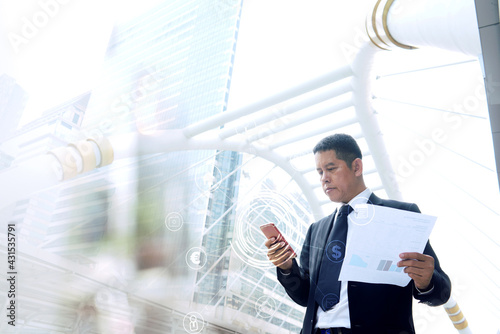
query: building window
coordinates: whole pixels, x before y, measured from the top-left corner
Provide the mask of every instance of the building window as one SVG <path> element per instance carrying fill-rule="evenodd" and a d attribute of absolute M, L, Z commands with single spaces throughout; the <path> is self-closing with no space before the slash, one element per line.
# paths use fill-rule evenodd
<path fill-rule="evenodd" d="M 74 114 L 72 122 L 76 125 L 78 125 L 78 122 L 80 118 L 80 115 L 78 114 Z"/>

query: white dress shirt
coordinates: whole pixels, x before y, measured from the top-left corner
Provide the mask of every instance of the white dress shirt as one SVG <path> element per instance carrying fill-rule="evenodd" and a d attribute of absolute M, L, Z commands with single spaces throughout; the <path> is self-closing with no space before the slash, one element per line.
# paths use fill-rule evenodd
<path fill-rule="evenodd" d="M 348 283 L 347 281 L 341 281 L 340 297 L 339 302 L 331 309 L 327 311 L 323 311 L 321 307 L 318 307 L 316 318 L 316 328 L 332 328 L 339 327 L 350 328 L 350 320 L 347 289 Z M 373 191 L 367 188 L 355 197 L 348 203 L 353 208 L 353 212 L 350 214 L 356 214 L 356 205 L 362 204 L 366 204 Z M 349 245 L 350 236 L 349 232 L 352 223 L 351 219 L 348 219 L 348 230 L 346 242 L 346 252 Z"/>

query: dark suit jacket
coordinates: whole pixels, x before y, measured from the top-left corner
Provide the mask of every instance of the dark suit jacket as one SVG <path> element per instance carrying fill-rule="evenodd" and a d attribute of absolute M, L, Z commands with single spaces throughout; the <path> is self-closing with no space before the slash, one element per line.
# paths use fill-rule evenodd
<path fill-rule="evenodd" d="M 415 288 L 413 280 L 405 287 L 386 284 L 374 284 L 350 281 L 348 283 L 348 296 L 351 327 L 353 334 L 406 334 L 415 333 L 412 315 L 412 297 L 431 306 L 443 305 L 450 298 L 451 286 L 449 278 L 441 269 L 438 259 L 429 242 L 427 242 L 424 253 L 435 258 L 435 267 L 431 283 L 434 287 L 430 293 L 421 295 Z M 306 312 L 303 324 L 302 334 L 314 333 L 315 321 L 318 305 L 314 299 L 316 282 L 322 257 L 322 251 L 326 246 L 329 228 L 335 214 L 335 213 L 314 223 L 309 228 L 300 254 L 300 267 L 294 258 L 292 271 L 289 275 L 285 275 L 278 269 L 278 279 L 285 289 L 288 295 L 298 304 L 306 307 Z M 370 204 L 390 207 L 409 211 L 420 212 L 416 204 L 381 199 L 372 194 L 369 199 Z"/>

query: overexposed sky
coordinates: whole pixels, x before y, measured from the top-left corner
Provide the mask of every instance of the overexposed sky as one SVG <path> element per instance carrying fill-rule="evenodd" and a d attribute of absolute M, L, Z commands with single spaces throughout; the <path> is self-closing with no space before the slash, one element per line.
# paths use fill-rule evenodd
<path fill-rule="evenodd" d="M 86 1 L 74 0 L 59 1 L 55 0 L 38 0 L 16 1 L 0 0 L 0 73 L 5 73 L 13 77 L 30 96 L 25 114 L 24 122 L 38 116 L 48 108 L 63 102 L 79 94 L 92 89 L 98 79 L 110 33 L 115 22 L 122 22 L 140 13 L 161 2 L 157 0 L 148 0 L 139 2 L 131 0 L 126 1 L 104 0 L 106 1 L 90 0 Z"/>

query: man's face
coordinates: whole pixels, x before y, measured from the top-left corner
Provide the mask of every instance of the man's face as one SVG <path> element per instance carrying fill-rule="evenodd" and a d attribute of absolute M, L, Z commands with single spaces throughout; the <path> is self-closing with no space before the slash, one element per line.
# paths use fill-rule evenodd
<path fill-rule="evenodd" d="M 315 154 L 316 168 L 319 175 L 323 190 L 332 202 L 347 203 L 356 195 L 357 187 L 356 189 L 357 182 L 355 172 L 347 165 L 345 161 L 338 159 L 334 150 L 327 150 L 329 151 L 318 152 Z"/>

